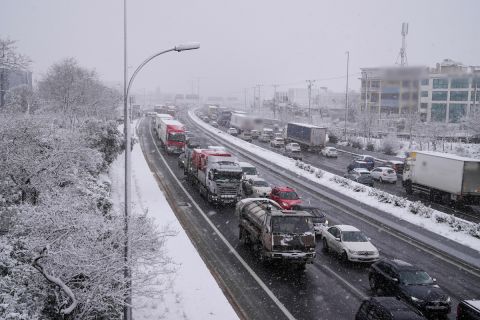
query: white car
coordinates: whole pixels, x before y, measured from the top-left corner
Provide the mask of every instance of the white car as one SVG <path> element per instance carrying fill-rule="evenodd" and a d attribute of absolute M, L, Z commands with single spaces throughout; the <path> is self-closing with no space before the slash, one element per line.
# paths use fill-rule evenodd
<path fill-rule="evenodd" d="M 238 132 L 236 128 L 229 128 L 227 131 L 227 133 L 233 136 L 237 136 L 238 134 Z"/>
<path fill-rule="evenodd" d="M 301 151 L 300 145 L 297 143 L 288 143 L 285 147 L 286 151 L 296 152 Z"/>
<path fill-rule="evenodd" d="M 327 252 L 333 252 L 339 254 L 342 260 L 357 262 L 374 262 L 379 260 L 379 252 L 375 246 L 371 243 L 369 238 L 360 230 L 350 225 L 335 225 L 322 230 L 321 235 L 324 250 Z"/>
<path fill-rule="evenodd" d="M 239 164 L 242 170 L 243 174 L 243 180 L 247 180 L 251 178 L 255 178 L 258 177 L 258 173 L 256 167 L 253 165 L 247 162 L 239 162 Z"/>
<path fill-rule="evenodd" d="M 285 144 L 285 142 L 283 138 L 275 137 L 277 138 L 275 138 L 270 141 L 270 145 L 273 147 L 277 148 L 279 147 L 283 147 Z"/>
<path fill-rule="evenodd" d="M 263 179 L 258 177 L 252 177 L 245 181 L 243 185 L 244 193 L 249 197 L 257 198 L 264 197 L 269 197 L 270 193 L 271 193 L 272 189 L 268 183 Z"/>
<path fill-rule="evenodd" d="M 376 167 L 370 171 L 371 177 L 376 180 L 377 180 L 382 183 L 385 182 L 389 182 L 393 184 L 397 183 L 397 175 L 394 169 L 393 169 L 389 167 Z"/>
<path fill-rule="evenodd" d="M 332 147 L 326 147 L 321 150 L 321 154 L 326 157 L 332 157 L 336 158 L 338 157 L 338 153 L 336 148 Z"/>

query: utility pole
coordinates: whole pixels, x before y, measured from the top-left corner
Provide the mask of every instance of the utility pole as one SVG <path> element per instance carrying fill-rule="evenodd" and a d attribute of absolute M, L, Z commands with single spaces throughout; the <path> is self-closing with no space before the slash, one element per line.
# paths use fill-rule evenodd
<path fill-rule="evenodd" d="M 402 37 L 402 46 L 400 50 L 400 58 L 401 60 L 400 65 L 403 67 L 408 64 L 407 58 L 406 47 L 406 36 L 408 33 L 408 23 L 402 23 L 402 29 L 401 33 Z"/>
<path fill-rule="evenodd" d="M 276 119 L 276 97 L 277 89 L 278 85 L 274 84 L 273 86 L 274 90 L 273 101 L 273 105 L 274 119 Z"/>
<path fill-rule="evenodd" d="M 258 108 L 260 112 L 262 109 L 261 93 L 261 89 L 262 85 L 261 84 L 257 84 L 256 87 L 258 87 L 258 98 L 259 104 Z"/>
<path fill-rule="evenodd" d="M 252 107 L 253 105 L 252 114 L 256 108 L 256 88 L 254 85 L 253 90 L 253 103 Z"/>
<path fill-rule="evenodd" d="M 367 112 L 368 122 L 368 134 L 367 141 L 370 141 L 370 129 L 371 131 L 370 124 L 370 119 L 371 121 L 370 114 L 370 109 L 368 103 L 368 76 L 366 70 L 364 74 L 365 76 L 365 112 Z"/>
<path fill-rule="evenodd" d="M 244 88 L 244 110 L 247 111 L 247 88 Z"/>
<path fill-rule="evenodd" d="M 312 123 L 311 106 L 311 95 L 312 83 L 316 82 L 314 81 L 316 80 L 306 80 L 308 84 L 307 86 L 308 90 L 308 118 L 310 123 Z"/>
<path fill-rule="evenodd" d="M 345 141 L 347 138 L 347 127 L 348 109 L 348 93 L 349 87 L 348 83 L 349 77 L 349 51 L 346 51 L 347 57 L 347 67 L 346 72 L 347 70 L 346 84 L 345 103 L 345 124 L 344 131 Z"/>

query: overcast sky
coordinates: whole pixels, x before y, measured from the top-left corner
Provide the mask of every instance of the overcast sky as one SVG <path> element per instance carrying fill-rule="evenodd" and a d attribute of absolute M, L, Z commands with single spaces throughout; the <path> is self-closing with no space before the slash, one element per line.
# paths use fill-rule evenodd
<path fill-rule="evenodd" d="M 349 1 L 217 0 L 186 1 L 128 0 L 128 64 L 135 67 L 151 54 L 183 42 L 196 41 L 201 43 L 201 50 L 165 55 L 151 62 L 137 78 L 134 89 L 138 91 L 159 88 L 165 92 L 196 92 L 199 78 L 201 94 L 216 95 L 240 94 L 245 89 L 263 83 L 265 94 L 272 89 L 271 84 L 282 84 L 279 90 L 289 87 L 306 87 L 306 79 L 342 78 L 331 80 L 318 80 L 315 87 L 325 86 L 336 91 L 345 90 L 346 50 L 350 50 L 350 88 L 358 90 L 360 85 L 358 78 L 359 68 L 390 65 L 396 62 L 401 43 L 401 24 L 408 21 L 407 52 L 409 65 L 434 65 L 445 58 L 450 58 L 468 65 L 480 65 L 480 29 L 477 24 L 480 1 Z M 33 59 L 32 71 L 37 79 L 54 63 L 68 57 L 75 57 L 82 66 L 95 69 L 103 80 L 121 82 L 123 78 L 123 0 L 1 0 L 0 35 L 17 41 L 18 50 Z"/>

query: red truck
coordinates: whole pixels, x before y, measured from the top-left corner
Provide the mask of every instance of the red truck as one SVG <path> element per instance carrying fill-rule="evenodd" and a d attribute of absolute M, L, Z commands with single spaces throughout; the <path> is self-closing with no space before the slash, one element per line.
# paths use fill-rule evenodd
<path fill-rule="evenodd" d="M 184 172 L 188 180 L 198 187 L 200 194 L 206 198 L 209 203 L 220 204 L 235 204 L 241 197 L 241 180 L 243 172 L 237 160 L 229 152 L 207 149 L 195 149 L 187 153 Z"/>
<path fill-rule="evenodd" d="M 181 153 L 184 151 L 186 138 L 185 137 L 185 129 L 183 124 L 176 120 L 160 118 L 157 118 L 157 134 L 160 141 L 167 153 Z"/>

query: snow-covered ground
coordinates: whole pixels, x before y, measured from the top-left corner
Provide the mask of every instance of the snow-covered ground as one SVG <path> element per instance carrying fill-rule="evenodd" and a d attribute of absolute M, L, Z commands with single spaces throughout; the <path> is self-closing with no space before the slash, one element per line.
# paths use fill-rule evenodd
<path fill-rule="evenodd" d="M 357 185 L 365 191 L 359 192 L 344 187 L 338 183 L 331 180 L 338 176 L 328 172 L 324 172 L 323 176 L 319 178 L 314 174 L 297 167 L 294 160 L 232 136 L 218 129 L 212 127 L 201 120 L 191 110 L 188 115 L 204 128 L 211 132 L 220 136 L 235 145 L 256 154 L 260 158 L 276 164 L 298 175 L 302 176 L 323 186 L 339 192 L 370 206 L 379 209 L 399 218 L 438 234 L 464 245 L 472 248 L 480 252 L 480 239 L 462 231 L 458 231 L 451 225 L 447 222 L 438 223 L 436 218 L 448 216 L 447 214 L 431 209 L 430 217 L 422 216 L 418 214 L 412 214 L 408 207 L 412 203 L 404 198 L 406 207 L 399 207 L 389 203 L 380 202 L 374 197 L 368 195 L 370 188 L 365 186 L 360 185 L 352 181 L 348 183 L 352 185 Z M 460 219 L 454 218 L 459 222 L 474 228 L 479 228 L 479 225 Z"/>
<path fill-rule="evenodd" d="M 134 207 L 148 210 L 148 214 L 153 217 L 160 229 L 167 226 L 178 234 L 168 238 L 165 245 L 167 254 L 172 260 L 172 266 L 177 269 L 171 285 L 167 287 L 165 294 L 161 299 L 156 297 L 133 297 L 133 315 L 136 320 L 152 319 L 239 319 L 236 314 L 186 234 L 169 205 L 164 195 L 159 188 L 147 164 L 138 142 L 133 148 L 132 157 L 132 199 Z M 124 156 L 122 155 L 113 163 L 109 174 L 112 184 L 112 194 L 116 207 L 120 206 L 123 200 L 124 191 Z M 165 279 L 158 278 L 151 283 L 161 286 Z"/>

